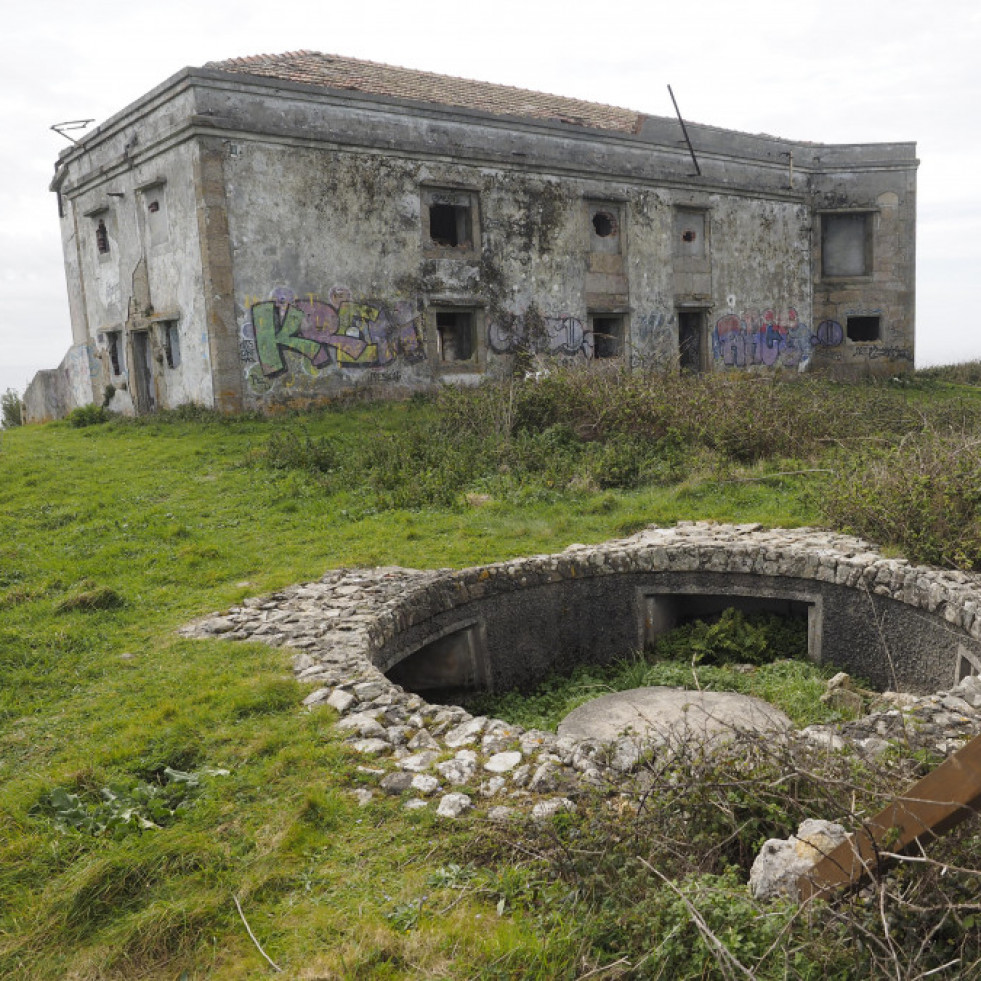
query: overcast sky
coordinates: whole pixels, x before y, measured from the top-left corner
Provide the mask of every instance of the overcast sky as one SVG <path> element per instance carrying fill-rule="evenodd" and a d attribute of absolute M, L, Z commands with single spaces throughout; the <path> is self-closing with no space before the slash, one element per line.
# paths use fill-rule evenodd
<path fill-rule="evenodd" d="M 11 385 L 21 391 L 37 369 L 56 366 L 71 343 L 55 198 L 47 189 L 58 152 L 69 144 L 48 127 L 60 121 L 93 117 L 98 124 L 183 67 L 235 56 L 309 49 L 578 97 L 661 115 L 674 114 L 665 85 L 671 84 L 686 119 L 717 126 L 817 142 L 917 141 L 918 146 L 917 365 L 981 358 L 981 332 L 963 309 L 967 290 L 981 273 L 981 7 L 976 0 L 833 0 L 804 4 L 759 0 L 626 0 L 607 4 L 579 1 L 494 0 L 488 4 L 443 0 L 296 0 L 178 1 L 152 5 L 135 0 L 36 0 L 4 10 L 4 56 L 0 64 L 0 277 L 4 298 L 0 320 L 0 392 Z"/>

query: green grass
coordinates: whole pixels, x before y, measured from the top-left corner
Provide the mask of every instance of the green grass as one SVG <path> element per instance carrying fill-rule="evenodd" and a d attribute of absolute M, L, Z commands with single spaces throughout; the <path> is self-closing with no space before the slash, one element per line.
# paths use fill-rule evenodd
<path fill-rule="evenodd" d="M 809 454 L 760 453 L 761 441 L 736 439 L 740 425 L 687 451 L 674 435 L 651 448 L 623 417 L 613 457 L 578 434 L 552 435 L 547 460 L 533 418 L 555 407 L 529 397 L 522 424 L 532 435 L 485 449 L 493 470 L 474 470 L 456 453 L 458 468 L 431 476 L 440 506 L 397 506 L 398 486 L 382 471 L 403 436 L 415 466 L 435 466 L 419 443 L 447 407 L 421 400 L 270 419 L 222 419 L 191 410 L 143 423 L 56 424 L 3 430 L 0 457 L 0 976 L 26 979 L 258 977 L 270 972 L 235 911 L 235 896 L 268 955 L 295 977 L 574 977 L 617 957 L 613 937 L 599 938 L 600 908 L 543 860 L 517 856 L 490 834 L 403 811 L 398 799 L 380 798 L 358 809 L 349 789 L 370 781 L 332 729 L 332 711 L 300 712 L 304 688 L 291 678 L 289 652 L 256 644 L 180 639 L 174 631 L 192 618 L 343 565 L 467 566 L 630 534 L 647 524 L 699 518 L 799 526 L 820 521 L 822 479 L 822 459 Z M 120 834 L 62 827 L 44 805 L 58 789 L 95 810 L 105 787 L 160 787 L 166 767 L 190 773 L 222 768 L 229 775 L 206 779 L 161 828 Z M 359 466 L 281 464 L 269 457 L 270 439 L 297 431 L 348 449 Z M 463 885 L 432 875 L 453 863 L 472 869 Z M 597 464 L 619 466 L 623 486 L 600 486 Z M 468 493 L 486 493 L 490 502 L 471 506 Z M 654 478 L 634 481 L 643 466 L 655 467 Z M 875 394 L 905 404 L 908 393 Z M 932 403 L 949 395 L 917 392 Z M 583 419 L 600 404 L 583 401 Z"/>

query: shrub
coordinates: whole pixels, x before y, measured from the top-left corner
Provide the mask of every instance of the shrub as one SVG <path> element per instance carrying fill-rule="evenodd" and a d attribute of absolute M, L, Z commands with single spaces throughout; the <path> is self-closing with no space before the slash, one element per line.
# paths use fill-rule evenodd
<path fill-rule="evenodd" d="M 23 403 L 17 391 L 9 387 L 0 397 L 0 422 L 3 428 L 12 428 L 23 424 Z"/>
<path fill-rule="evenodd" d="M 877 543 L 899 547 L 910 561 L 969 570 L 981 570 L 981 458 L 977 452 L 981 441 L 975 436 L 926 432 L 914 435 L 899 446 L 860 453 L 843 460 L 824 490 L 821 505 L 825 517 L 833 525 Z"/>
<path fill-rule="evenodd" d="M 709 751 L 686 739 L 667 747 L 646 767 L 638 790 L 619 799 L 615 808 L 601 801 L 582 801 L 577 814 L 563 814 L 561 823 L 516 822 L 501 832 L 503 857 L 536 886 L 511 900 L 531 907 L 552 930 L 569 929 L 572 920 L 581 939 L 583 967 L 624 967 L 610 977 L 662 979 L 755 978 L 764 981 L 847 981 L 852 978 L 976 978 L 981 964 L 981 876 L 977 869 L 977 838 L 969 825 L 930 845 L 929 852 L 874 874 L 869 885 L 859 894 L 842 892 L 816 903 L 757 902 L 746 891 L 748 871 L 765 840 L 792 835 L 804 818 L 821 816 L 854 828 L 895 798 L 916 777 L 916 764 L 831 753 L 804 743 L 744 734 Z M 566 887 L 566 903 L 557 903 L 548 885 Z"/>
<path fill-rule="evenodd" d="M 67 419 L 70 426 L 74 428 L 83 428 L 108 422 L 113 416 L 104 406 L 92 403 L 87 405 L 77 407 L 68 414 Z"/>
<path fill-rule="evenodd" d="M 80 610 L 85 611 L 114 609 L 124 605 L 125 600 L 119 593 L 110 587 L 101 586 L 86 589 L 68 596 L 57 604 L 56 611 L 60 613 Z"/>
<path fill-rule="evenodd" d="M 306 430 L 301 433 L 291 430 L 285 430 L 271 434 L 263 450 L 262 456 L 267 465 L 275 469 L 301 469 L 326 473 L 338 466 L 340 455 L 334 443 L 327 437 L 313 438 Z"/>
<path fill-rule="evenodd" d="M 805 620 L 758 613 L 748 615 L 734 608 L 728 608 L 714 621 L 697 620 L 690 624 L 680 626 L 658 639 L 656 649 L 659 657 L 684 659 L 697 663 L 720 665 L 743 663 L 761 665 L 778 659 L 805 657 L 807 652 L 807 629 Z"/>

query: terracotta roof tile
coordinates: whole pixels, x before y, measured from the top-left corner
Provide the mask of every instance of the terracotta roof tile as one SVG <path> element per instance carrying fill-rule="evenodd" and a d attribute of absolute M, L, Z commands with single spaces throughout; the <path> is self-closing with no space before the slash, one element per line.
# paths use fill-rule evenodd
<path fill-rule="evenodd" d="M 569 124 L 623 132 L 638 132 L 644 116 L 635 111 L 507 86 L 470 80 L 311 51 L 302 50 L 274 55 L 259 55 L 205 63 L 205 68 L 221 71 L 254 75 L 335 89 L 349 89 L 372 94 L 472 109 L 500 115 L 556 120 Z"/>

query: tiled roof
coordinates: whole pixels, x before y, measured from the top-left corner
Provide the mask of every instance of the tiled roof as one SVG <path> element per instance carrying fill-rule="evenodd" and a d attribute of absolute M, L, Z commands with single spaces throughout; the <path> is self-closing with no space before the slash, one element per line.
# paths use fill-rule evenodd
<path fill-rule="evenodd" d="M 311 51 L 302 50 L 275 55 L 262 55 L 209 62 L 204 67 L 208 69 L 254 75 L 335 89 L 347 89 L 378 95 L 466 108 L 501 115 L 556 120 L 569 124 L 624 132 L 638 132 L 643 116 L 635 111 L 507 86 L 470 80 Z"/>

